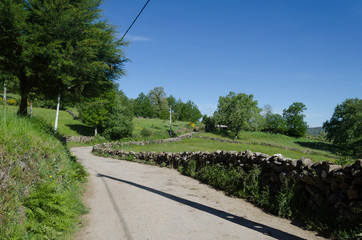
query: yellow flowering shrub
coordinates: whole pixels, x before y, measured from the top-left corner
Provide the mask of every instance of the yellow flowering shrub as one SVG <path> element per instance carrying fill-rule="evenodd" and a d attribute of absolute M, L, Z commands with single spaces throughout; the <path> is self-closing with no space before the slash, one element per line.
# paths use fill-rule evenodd
<path fill-rule="evenodd" d="M 7 100 L 7 101 L 9 105 L 15 105 L 16 103 L 16 101 L 12 98 L 13 99 Z"/>

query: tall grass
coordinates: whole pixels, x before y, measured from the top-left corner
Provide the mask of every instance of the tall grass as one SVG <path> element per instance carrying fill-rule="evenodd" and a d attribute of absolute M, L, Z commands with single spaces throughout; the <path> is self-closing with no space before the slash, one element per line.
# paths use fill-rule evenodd
<path fill-rule="evenodd" d="M 85 180 L 84 178 L 86 173 L 81 165 L 72 158 L 66 148 L 52 132 L 51 127 L 42 121 L 32 118 L 18 117 L 10 107 L 0 107 L 0 176 L 1 180 L 0 189 L 0 239 L 59 239 L 71 232 L 79 221 L 78 217 L 85 209 L 80 200 L 80 187 Z"/>

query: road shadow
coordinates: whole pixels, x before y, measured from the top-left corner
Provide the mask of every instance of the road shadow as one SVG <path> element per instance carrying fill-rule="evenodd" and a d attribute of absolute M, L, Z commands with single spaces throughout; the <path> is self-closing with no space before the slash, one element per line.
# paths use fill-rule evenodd
<path fill-rule="evenodd" d="M 286 232 L 255 222 L 233 214 L 214 208 L 192 201 L 167 193 L 129 181 L 98 173 L 97 176 L 103 178 L 107 178 L 116 181 L 121 182 L 158 195 L 188 206 L 196 209 L 210 214 L 231 222 L 258 232 L 272 237 L 277 239 L 286 240 L 300 240 L 304 239 Z"/>
<path fill-rule="evenodd" d="M 66 126 L 67 126 L 72 130 L 76 132 L 80 135 L 85 136 L 94 136 L 94 128 L 87 126 L 79 124 L 66 124 Z"/>

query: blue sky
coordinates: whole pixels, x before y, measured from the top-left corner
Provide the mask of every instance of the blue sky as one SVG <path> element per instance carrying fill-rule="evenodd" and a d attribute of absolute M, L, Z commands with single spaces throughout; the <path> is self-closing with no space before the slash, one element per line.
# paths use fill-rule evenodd
<path fill-rule="evenodd" d="M 130 60 L 125 66 L 127 74 L 118 81 L 121 88 L 129 98 L 136 98 L 140 92 L 147 93 L 156 86 L 163 86 L 166 93 L 184 101 L 190 100 L 196 103 L 203 114 L 212 114 L 216 109 L 219 96 L 224 96 L 231 92 L 253 94 L 261 108 L 267 104 L 271 105 L 274 113 L 280 113 L 294 102 L 303 102 L 307 108 L 305 112 L 307 122 L 310 127 L 322 126 L 323 122 L 330 119 L 336 106 L 348 98 L 362 98 L 362 0 L 302 0 L 298 1 L 282 0 L 195 0 L 174 1 L 170 0 L 151 0 L 146 8 L 126 37 L 131 44 L 123 50 Z M 121 37 L 147 0 L 105 0 L 102 6 L 104 10 L 103 14 L 111 24 L 116 25 Z"/>

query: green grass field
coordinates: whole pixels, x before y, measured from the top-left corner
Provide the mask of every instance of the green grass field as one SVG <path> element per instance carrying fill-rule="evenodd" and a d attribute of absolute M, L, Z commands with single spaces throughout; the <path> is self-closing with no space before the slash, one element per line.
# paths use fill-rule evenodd
<path fill-rule="evenodd" d="M 352 152 L 346 152 L 330 143 L 316 140 L 310 139 L 306 137 L 298 138 L 290 137 L 285 135 L 268 133 L 262 132 L 240 132 L 237 140 L 246 143 L 256 145 L 270 145 L 281 148 L 286 149 L 298 150 L 303 152 L 310 151 L 323 155 L 331 156 L 336 157 L 340 154 L 346 155 L 350 155 Z M 232 138 L 224 135 L 209 133 L 202 133 L 200 136 L 213 137 L 232 140 Z"/>
<path fill-rule="evenodd" d="M 204 151 L 213 152 L 217 150 L 236 151 L 241 151 L 250 150 L 254 152 L 260 152 L 265 153 L 270 155 L 277 154 L 281 154 L 286 157 L 295 159 L 299 159 L 302 157 L 306 157 L 311 159 L 315 161 L 334 161 L 335 159 L 328 157 L 323 154 L 313 153 L 303 153 L 299 151 L 288 150 L 278 147 L 249 144 L 227 143 L 219 142 L 195 137 L 191 139 L 184 139 L 180 142 L 173 143 L 159 144 L 154 144 L 135 146 L 137 145 L 129 146 L 123 146 L 121 149 L 129 151 L 134 151 L 139 152 L 144 151 L 167 152 L 173 152 L 196 151 Z"/>

